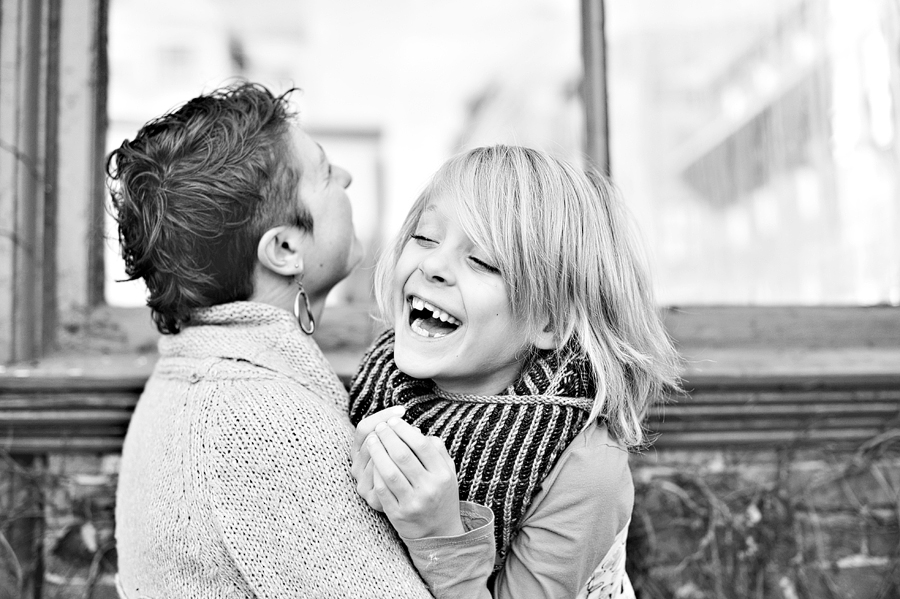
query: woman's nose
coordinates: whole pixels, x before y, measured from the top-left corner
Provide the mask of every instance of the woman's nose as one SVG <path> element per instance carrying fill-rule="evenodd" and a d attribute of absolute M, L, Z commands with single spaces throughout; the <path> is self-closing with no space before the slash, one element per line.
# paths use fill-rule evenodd
<path fill-rule="evenodd" d="M 333 174 L 335 178 L 343 188 L 349 187 L 352 182 L 352 175 L 345 169 L 339 166 L 333 165 L 332 164 Z"/>

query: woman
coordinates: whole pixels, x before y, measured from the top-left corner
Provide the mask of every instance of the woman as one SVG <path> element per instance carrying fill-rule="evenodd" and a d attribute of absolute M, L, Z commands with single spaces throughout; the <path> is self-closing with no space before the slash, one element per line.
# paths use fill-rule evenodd
<path fill-rule="evenodd" d="M 321 147 L 293 123 L 285 96 L 277 97 L 258 85 L 240 84 L 199 97 L 151 122 L 111 154 L 107 168 L 128 276 L 146 281 L 154 320 L 161 333 L 160 358 L 137 406 L 123 448 L 116 509 L 120 594 L 125 597 L 428 597 L 429 593 L 388 523 L 357 498 L 348 459 L 353 434 L 346 416 L 347 394 L 310 335 L 330 289 L 350 272 L 361 257 L 345 189 L 352 179 L 346 171 L 330 164 Z M 462 533 L 450 539 L 405 539 L 410 554 L 455 565 L 422 573 L 438 596 L 465 596 L 493 554 L 490 510 L 462 502 L 460 506 Z M 442 446 L 433 444 L 432 459 L 449 460 Z"/>

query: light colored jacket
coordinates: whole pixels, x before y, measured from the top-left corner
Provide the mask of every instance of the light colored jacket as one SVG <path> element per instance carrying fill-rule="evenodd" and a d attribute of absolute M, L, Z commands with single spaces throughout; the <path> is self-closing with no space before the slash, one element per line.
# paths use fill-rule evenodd
<path fill-rule="evenodd" d="M 352 430 L 346 415 L 347 393 L 314 341 L 302 333 L 290 313 L 258 303 L 238 302 L 197 311 L 192 321 L 180 334 L 161 338 L 159 360 L 134 413 L 123 449 L 116 508 L 120 590 L 130 598 L 277 597 L 430 597 L 425 584 L 410 563 L 403 546 L 386 519 L 369 508 L 357 495 L 349 467 Z M 481 581 L 489 574 L 494 550 L 489 510 L 471 515 L 462 553 L 439 543 L 446 559 L 461 560 L 456 571 Z M 467 582 L 451 571 L 429 582 L 433 588 L 447 589 L 446 597 L 461 596 Z"/>

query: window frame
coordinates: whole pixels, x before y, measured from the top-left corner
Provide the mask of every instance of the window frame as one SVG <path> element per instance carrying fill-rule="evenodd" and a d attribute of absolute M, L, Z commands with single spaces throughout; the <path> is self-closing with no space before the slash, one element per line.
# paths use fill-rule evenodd
<path fill-rule="evenodd" d="M 2 81 L 0 97 L 0 139 L 4 140 L 0 160 L 0 218 L 5 224 L 0 249 L 0 331 L 0 365 L 38 359 L 56 348 L 61 328 L 70 327 L 101 300 L 102 287 L 103 135 L 105 128 L 106 67 L 105 52 L 106 0 L 67 1 L 55 0 L 0 0 Z"/>

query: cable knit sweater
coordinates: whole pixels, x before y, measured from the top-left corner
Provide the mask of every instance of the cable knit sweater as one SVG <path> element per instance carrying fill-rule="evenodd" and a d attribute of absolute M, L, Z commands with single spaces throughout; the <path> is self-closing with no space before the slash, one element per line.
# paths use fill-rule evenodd
<path fill-rule="evenodd" d="M 357 495 L 348 467 L 352 433 L 346 414 L 347 393 L 313 340 L 302 333 L 288 312 L 258 303 L 238 302 L 197 311 L 189 328 L 160 340 L 160 358 L 135 411 L 123 448 L 116 508 L 120 592 L 130 598 L 277 597 L 431 597 L 385 517 L 369 509 Z M 481 583 L 490 572 L 494 548 L 489 512 L 466 509 L 468 534 L 448 540 L 418 544 L 424 553 L 418 556 L 415 541 L 409 546 L 415 560 L 451 560 L 461 567 L 435 574 L 444 578 L 427 582 L 441 596 L 465 596 L 466 580 L 452 579 L 463 575 Z"/>

